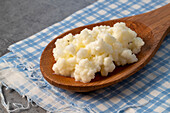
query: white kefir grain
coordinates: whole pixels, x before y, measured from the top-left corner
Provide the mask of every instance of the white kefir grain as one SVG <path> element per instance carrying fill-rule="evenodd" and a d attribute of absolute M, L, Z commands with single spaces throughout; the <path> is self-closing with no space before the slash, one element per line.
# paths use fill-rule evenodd
<path fill-rule="evenodd" d="M 61 39 L 57 39 L 56 43 L 55 41 L 55 46 L 56 46 L 53 50 L 53 55 L 55 59 L 56 63 L 54 64 L 52 68 L 55 73 L 58 74 L 65 76 L 69 76 L 74 77 L 76 81 L 80 81 L 85 83 L 89 82 L 93 79 L 95 78 L 95 74 L 96 72 L 100 72 L 102 76 L 107 76 L 109 72 L 112 72 L 115 68 L 117 66 L 133 63 L 138 61 L 138 60 L 135 54 L 139 53 L 141 49 L 141 48 L 144 44 L 144 41 L 139 37 L 136 36 L 138 35 L 124 24 L 126 23 L 121 22 L 119 23 L 115 23 L 113 27 L 107 26 L 97 26 L 92 29 L 93 30 L 86 29 L 82 30 L 80 34 L 76 34 L 74 37 L 71 33 L 67 35 Z"/>

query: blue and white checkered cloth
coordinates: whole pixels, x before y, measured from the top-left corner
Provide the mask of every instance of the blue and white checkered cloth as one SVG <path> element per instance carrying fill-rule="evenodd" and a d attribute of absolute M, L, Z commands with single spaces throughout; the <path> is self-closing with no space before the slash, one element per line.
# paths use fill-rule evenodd
<path fill-rule="evenodd" d="M 41 74 L 39 66 L 40 58 L 42 52 L 46 45 L 53 39 L 60 34 L 70 29 L 84 25 L 90 24 L 102 21 L 134 15 L 146 12 L 160 7 L 169 3 L 169 0 L 143 0 L 139 1 L 135 0 L 100 0 L 89 6 L 85 8 L 76 12 L 62 21 L 53 25 L 30 37 L 14 44 L 9 47 L 10 52 L 0 58 L 0 82 L 15 90 L 21 95 L 26 96 L 33 101 L 39 106 L 50 112 L 107 112 L 105 113 L 114 112 L 112 113 L 121 112 L 127 112 L 131 113 L 135 112 L 140 113 L 144 112 L 147 113 L 166 113 L 170 112 L 170 82 L 169 84 L 170 76 L 170 68 L 169 64 L 170 58 L 170 36 L 167 36 L 163 42 L 160 48 L 150 62 L 142 69 L 127 79 L 114 85 L 96 91 L 85 93 L 77 93 L 69 91 L 64 90 L 53 86 L 47 83 L 43 78 Z"/>

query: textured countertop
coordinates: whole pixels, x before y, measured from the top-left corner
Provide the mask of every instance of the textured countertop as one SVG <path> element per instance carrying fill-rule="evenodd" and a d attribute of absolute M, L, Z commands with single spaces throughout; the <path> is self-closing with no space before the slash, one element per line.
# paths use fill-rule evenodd
<path fill-rule="evenodd" d="M 89 5 L 98 0 L 0 0 L 0 56 L 1 56 L 8 52 L 7 47 L 8 49 L 8 46 L 16 42 L 24 39 L 34 34 L 51 25 L 62 20 L 73 13 Z M 12 102 L 22 103 L 22 104 L 26 105 L 27 103 L 26 99 L 21 97 L 17 92 L 9 90 L 5 90 L 5 88 L 3 88 L 5 96 L 7 101 Z M 44 112 L 46 111 L 39 107 L 32 107 L 28 110 L 24 111 L 21 112 L 24 113 L 46 113 Z M 3 107 L 1 103 L 0 105 L 0 113 L 6 113 L 6 111 Z"/>

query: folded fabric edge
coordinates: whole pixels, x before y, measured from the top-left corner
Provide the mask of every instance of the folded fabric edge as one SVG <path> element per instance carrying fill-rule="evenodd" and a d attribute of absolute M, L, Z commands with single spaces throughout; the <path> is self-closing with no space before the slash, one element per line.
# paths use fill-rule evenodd
<path fill-rule="evenodd" d="M 9 64 L 3 63 L 4 58 L 9 55 L 12 55 L 9 53 L 13 53 L 11 52 L 8 53 L 4 55 L 0 58 L 0 69 L 1 67 L 0 72 L 0 91 L 1 103 L 4 107 L 8 113 L 17 111 L 21 110 L 25 110 L 30 108 L 30 102 L 33 102 L 29 100 L 31 100 L 31 98 L 27 95 L 26 95 L 19 90 L 18 88 L 14 88 L 14 86 L 10 85 L 9 86 L 9 82 L 8 84 L 6 80 L 5 83 L 3 80 L 7 78 L 1 76 L 3 75 L 2 70 L 12 68 L 10 68 Z M 5 102 L 6 98 L 5 100 L 5 95 L 3 93 L 2 87 L 5 86 L 7 90 L 8 89 L 12 89 L 16 91 L 21 97 L 26 97 L 27 99 L 27 103 L 28 101 L 27 107 L 23 108 L 17 108 L 13 110 L 10 110 L 9 107 L 9 102 Z M 41 105 L 40 105 L 34 101 L 36 105 L 40 106 L 42 109 Z M 9 70 L 6 70 L 6 72 L 9 72 Z"/>

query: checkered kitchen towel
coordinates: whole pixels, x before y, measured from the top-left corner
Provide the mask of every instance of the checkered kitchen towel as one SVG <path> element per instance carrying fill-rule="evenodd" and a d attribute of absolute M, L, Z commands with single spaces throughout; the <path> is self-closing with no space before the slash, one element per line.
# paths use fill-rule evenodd
<path fill-rule="evenodd" d="M 53 86 L 47 83 L 43 78 L 40 71 L 39 64 L 40 57 L 43 50 L 48 43 L 57 36 L 62 33 L 70 29 L 84 25 L 91 24 L 97 22 L 118 18 L 134 15 L 146 12 L 160 7 L 169 3 L 169 0 L 143 0 L 139 1 L 135 0 L 99 0 L 93 4 L 73 14 L 62 21 L 53 25 L 30 37 L 14 44 L 9 47 L 10 52 L 2 57 L 0 59 L 0 79 L 3 84 L 17 91 L 20 95 L 24 95 L 33 101 L 39 106 L 50 112 L 107 112 L 105 113 L 114 112 L 112 113 L 121 112 L 140 112 L 152 113 L 161 112 L 165 113 L 170 112 L 170 84 L 169 82 L 170 78 L 169 61 L 170 56 L 169 52 L 170 48 L 170 36 L 166 37 L 157 53 L 147 65 L 141 70 L 127 79 L 117 84 L 92 92 L 84 93 L 77 93 L 64 90 Z M 4 107 L 8 105 L 4 103 Z"/>

